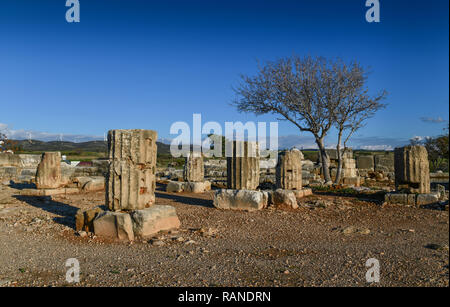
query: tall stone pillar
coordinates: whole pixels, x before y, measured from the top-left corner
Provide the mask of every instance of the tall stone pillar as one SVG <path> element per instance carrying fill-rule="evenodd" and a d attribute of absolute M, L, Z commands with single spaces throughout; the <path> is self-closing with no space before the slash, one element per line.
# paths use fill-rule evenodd
<path fill-rule="evenodd" d="M 196 151 L 189 153 L 189 154 L 186 158 L 183 173 L 183 177 L 184 181 L 189 182 L 203 182 L 204 180 L 204 169 L 203 158 L 201 152 L 197 152 Z"/>
<path fill-rule="evenodd" d="M 430 193 L 430 187 L 429 164 L 427 151 L 425 147 L 417 145 L 415 146 L 407 146 L 399 148 L 395 148 L 394 155 L 395 181 L 396 190 L 406 189 L 409 193 Z"/>
<path fill-rule="evenodd" d="M 276 169 L 276 184 L 277 188 L 289 190 L 302 190 L 302 165 L 303 155 L 300 150 L 296 149 L 292 149 L 279 153 L 278 158 Z"/>
<path fill-rule="evenodd" d="M 343 157 L 343 162 L 342 177 L 347 178 L 352 178 L 357 177 L 356 162 L 356 160 L 352 158 L 346 157 L 344 159 Z"/>
<path fill-rule="evenodd" d="M 125 211 L 138 210 L 150 207 L 155 202 L 155 174 L 157 151 L 157 132 L 150 130 L 132 129 L 134 130 L 110 130 L 108 133 L 108 153 L 110 162 L 109 169 L 107 176 L 106 193 L 106 203 L 110 211 Z"/>
<path fill-rule="evenodd" d="M 257 188 L 259 184 L 260 169 L 259 162 L 259 148 L 257 142 L 252 142 L 234 141 L 231 143 L 232 147 L 232 156 L 227 158 L 227 185 L 229 189 L 240 189 L 253 190 Z"/>
<path fill-rule="evenodd" d="M 63 184 L 61 172 L 61 152 L 44 152 L 42 156 L 41 160 L 37 168 L 36 179 L 36 187 L 39 189 L 47 189 L 58 188 L 62 186 Z"/>

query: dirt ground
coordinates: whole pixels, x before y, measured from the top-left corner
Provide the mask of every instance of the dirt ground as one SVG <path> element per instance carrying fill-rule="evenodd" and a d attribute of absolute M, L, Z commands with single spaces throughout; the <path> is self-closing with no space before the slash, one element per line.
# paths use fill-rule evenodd
<path fill-rule="evenodd" d="M 160 234 L 152 239 L 128 243 L 106 242 L 91 234 L 80 236 L 74 229 L 74 215 L 78 208 L 85 209 L 104 204 L 104 192 L 84 194 L 55 196 L 51 198 L 17 197 L 20 187 L 0 186 L 0 286 L 449 286 L 449 211 L 401 206 L 382 206 L 379 200 L 363 194 L 352 197 L 325 195 L 315 195 L 302 199 L 300 208 L 296 210 L 278 210 L 270 208 L 255 213 L 219 210 L 212 207 L 212 192 L 201 194 L 174 194 L 163 192 L 161 185 L 156 194 L 158 204 L 167 204 L 175 206 L 182 225 L 180 230 Z M 66 282 L 66 261 L 69 257 L 79 260 L 81 275 L 79 284 Z M 366 261 L 370 258 L 378 259 L 380 267 L 380 283 L 366 282 Z"/>

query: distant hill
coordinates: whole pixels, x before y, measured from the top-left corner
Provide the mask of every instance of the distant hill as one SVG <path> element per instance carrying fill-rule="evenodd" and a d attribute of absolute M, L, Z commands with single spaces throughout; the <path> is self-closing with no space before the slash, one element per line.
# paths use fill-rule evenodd
<path fill-rule="evenodd" d="M 50 141 L 48 142 L 36 140 L 15 140 L 22 151 L 73 151 L 96 152 L 107 152 L 107 142 L 103 141 L 93 141 L 74 143 L 76 142 L 60 141 Z M 170 154 L 170 145 L 164 144 L 156 141 L 158 148 L 158 154 Z"/>

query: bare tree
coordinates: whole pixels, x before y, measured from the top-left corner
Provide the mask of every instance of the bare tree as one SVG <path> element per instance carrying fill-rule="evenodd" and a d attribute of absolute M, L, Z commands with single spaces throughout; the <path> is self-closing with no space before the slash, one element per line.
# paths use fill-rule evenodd
<path fill-rule="evenodd" d="M 270 113 L 281 115 L 281 120 L 291 121 L 302 132 L 310 132 L 315 137 L 322 163 L 322 171 L 326 182 L 331 183 L 328 154 L 325 149 L 324 138 L 336 121 L 336 109 L 341 106 L 343 101 L 352 96 L 357 97 L 357 91 L 362 88 L 352 88 L 349 78 L 353 70 L 341 60 L 328 60 L 322 57 L 303 57 L 294 56 L 272 62 L 268 62 L 263 65 L 259 65 L 258 73 L 254 76 L 241 75 L 241 83 L 234 90 L 237 95 L 237 99 L 233 103 L 240 112 L 250 112 L 258 115 Z"/>
<path fill-rule="evenodd" d="M 9 139 L 8 138 L 5 133 L 0 132 L 0 152 L 13 152 L 19 150 L 19 147 L 17 146 L 17 142 Z"/>
<path fill-rule="evenodd" d="M 378 94 L 372 97 L 368 94 L 368 90 L 365 86 L 368 75 L 359 63 L 354 62 L 347 66 L 343 64 L 340 78 L 340 82 L 345 93 L 334 111 L 334 125 L 338 133 L 338 141 L 336 147 L 337 151 L 338 165 L 335 181 L 336 185 L 340 182 L 342 175 L 343 158 L 348 149 L 347 144 L 351 136 L 359 129 L 364 126 L 364 122 L 368 119 L 374 116 L 377 111 L 387 106 L 380 102 L 387 97 L 387 93 L 384 89 Z M 341 151 L 342 141 L 344 147 Z"/>

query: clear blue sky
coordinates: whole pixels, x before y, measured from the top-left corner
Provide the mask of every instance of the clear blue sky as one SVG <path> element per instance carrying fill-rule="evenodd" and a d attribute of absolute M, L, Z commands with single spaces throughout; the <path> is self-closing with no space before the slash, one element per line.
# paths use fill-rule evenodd
<path fill-rule="evenodd" d="M 381 0 L 381 22 L 368 24 L 365 20 L 365 0 L 269 1 L 212 1 L 81 0 L 81 23 L 67 23 L 65 19 L 65 1 L 1 0 L 0 5 L 0 125 L 14 131 L 26 131 L 102 136 L 108 129 L 123 128 L 156 129 L 161 137 L 175 137 L 168 134 L 173 121 L 192 121 L 192 113 L 201 113 L 204 121 L 219 121 L 275 120 L 274 116 L 257 117 L 237 113 L 229 103 L 234 97 L 231 87 L 236 84 L 240 73 L 252 74 L 256 68 L 256 60 L 269 60 L 294 54 L 356 59 L 373 71 L 369 80 L 369 88 L 374 91 L 385 88 L 389 93 L 388 108 L 378 113 L 356 137 L 354 145 L 395 145 L 414 136 L 435 135 L 441 133 L 449 114 L 449 5 L 447 0 L 385 0 Z M 279 135 L 299 135 L 299 131 L 288 122 L 280 122 Z"/>

